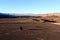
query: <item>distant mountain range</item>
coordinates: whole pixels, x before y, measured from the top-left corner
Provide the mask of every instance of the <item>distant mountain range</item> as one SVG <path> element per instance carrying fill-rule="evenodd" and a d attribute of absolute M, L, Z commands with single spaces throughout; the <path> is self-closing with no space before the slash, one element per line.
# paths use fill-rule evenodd
<path fill-rule="evenodd" d="M 1 13 L 0 14 L 0 18 L 17 18 L 17 16 L 7 14 Z"/>
<path fill-rule="evenodd" d="M 60 13 L 54 13 L 42 14 L 29 14 L 31 15 L 27 14 L 28 15 L 24 14 L 26 15 L 22 14 L 17 14 L 13 15 L 2 13 L 0 13 L 0 18 L 31 18 L 29 17 L 34 18 L 38 18 L 42 16 L 42 17 L 49 16 L 59 16 L 60 18 Z"/>
<path fill-rule="evenodd" d="M 13 15 L 2 13 L 0 13 L 0 18 L 31 18 L 29 17 L 33 18 L 37 18 L 41 16 L 36 16 L 26 15 L 22 15 L 18 14 L 21 16 Z"/>
<path fill-rule="evenodd" d="M 55 15 L 56 16 L 60 16 L 60 13 L 56 12 L 55 13 L 51 13 L 41 14 L 14 14 L 17 16 L 50 16 Z"/>

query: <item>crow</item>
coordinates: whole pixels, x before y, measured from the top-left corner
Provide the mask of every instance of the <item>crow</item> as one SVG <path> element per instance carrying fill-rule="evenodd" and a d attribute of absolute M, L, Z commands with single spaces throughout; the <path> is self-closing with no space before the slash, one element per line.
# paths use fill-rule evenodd
<path fill-rule="evenodd" d="M 20 26 L 20 30 L 23 30 L 23 28 L 24 27 Z"/>

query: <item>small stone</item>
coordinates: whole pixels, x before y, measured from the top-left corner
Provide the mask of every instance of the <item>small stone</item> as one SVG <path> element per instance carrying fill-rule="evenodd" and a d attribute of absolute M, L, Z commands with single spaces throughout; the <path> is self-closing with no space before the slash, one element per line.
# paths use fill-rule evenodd
<path fill-rule="evenodd" d="M 40 39 L 43 40 L 45 39 Z"/>
<path fill-rule="evenodd" d="M 37 40 L 40 40 L 42 38 L 37 38 Z"/>
<path fill-rule="evenodd" d="M 7 35 L 9 35 L 9 33 L 4 33 Z"/>

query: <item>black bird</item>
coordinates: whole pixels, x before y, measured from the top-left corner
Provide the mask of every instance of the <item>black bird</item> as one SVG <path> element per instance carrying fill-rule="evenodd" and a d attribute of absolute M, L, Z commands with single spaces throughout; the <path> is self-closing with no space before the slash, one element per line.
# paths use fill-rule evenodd
<path fill-rule="evenodd" d="M 23 30 L 23 28 L 24 27 L 20 26 L 20 30 Z"/>

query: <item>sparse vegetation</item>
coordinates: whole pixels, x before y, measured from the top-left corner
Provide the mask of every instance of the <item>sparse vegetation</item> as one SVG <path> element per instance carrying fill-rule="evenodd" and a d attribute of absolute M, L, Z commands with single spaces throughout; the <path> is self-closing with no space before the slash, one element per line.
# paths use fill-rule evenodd
<path fill-rule="evenodd" d="M 51 22 L 56 23 L 56 21 L 51 20 L 43 19 L 44 22 Z"/>

